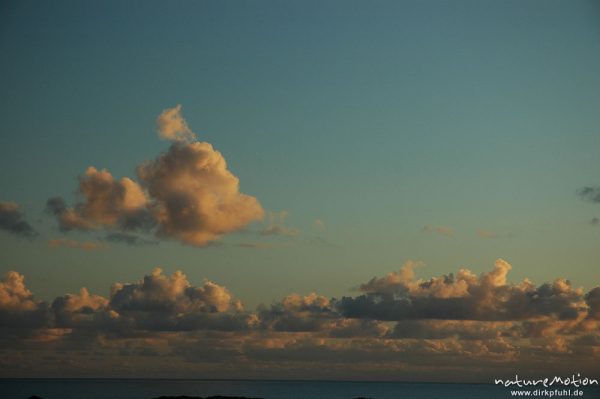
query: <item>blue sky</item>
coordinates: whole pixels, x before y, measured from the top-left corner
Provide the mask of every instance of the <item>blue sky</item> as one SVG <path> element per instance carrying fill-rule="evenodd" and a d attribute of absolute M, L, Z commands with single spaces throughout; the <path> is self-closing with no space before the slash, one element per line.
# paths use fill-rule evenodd
<path fill-rule="evenodd" d="M 600 74 L 600 8 L 592 1 L 335 2 L 74 2 L 40 3 L 24 1 L 3 4 L 0 25 L 2 133 L 0 137 L 0 200 L 20 203 L 29 221 L 42 233 L 32 241 L 2 233 L 0 271 L 17 270 L 26 275 L 29 288 L 44 299 L 85 286 L 103 295 L 113 281 L 133 281 L 158 264 L 169 272 L 182 268 L 194 283 L 206 278 L 225 284 L 248 304 L 267 303 L 290 292 L 344 295 L 360 281 L 395 270 L 407 259 L 423 260 L 427 266 L 418 272 L 427 277 L 468 267 L 476 272 L 487 271 L 497 257 L 509 260 L 514 268 L 510 278 L 543 282 L 562 276 L 588 288 L 597 283 L 600 230 L 588 222 L 600 214 L 600 206 L 580 200 L 575 191 L 581 187 L 600 184 Z M 160 111 L 180 103 L 190 128 L 224 155 L 232 172 L 240 179 L 241 191 L 256 197 L 267 211 L 289 211 L 285 224 L 300 231 L 296 237 L 260 237 L 260 223 L 221 239 L 228 244 L 255 241 L 283 244 L 278 248 L 256 250 L 227 246 L 197 248 L 166 240 L 155 246 L 132 247 L 117 243 L 100 252 L 49 248 L 46 241 L 65 236 L 43 210 L 47 198 L 59 195 L 74 203 L 77 178 L 90 166 L 107 169 L 116 177 L 135 177 L 135 166 L 169 148 L 156 134 L 155 120 Z M 453 231 L 452 237 L 424 231 L 425 226 L 443 226 Z M 66 238 L 93 241 L 100 234 L 70 232 Z M 498 238 L 479 238 L 480 230 L 493 232 Z M 316 218 L 326 223 L 324 232 L 314 227 Z"/>

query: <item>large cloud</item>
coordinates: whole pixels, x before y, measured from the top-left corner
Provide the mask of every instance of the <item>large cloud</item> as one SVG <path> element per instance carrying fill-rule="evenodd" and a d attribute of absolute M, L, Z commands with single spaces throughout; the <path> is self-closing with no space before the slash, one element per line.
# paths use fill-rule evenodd
<path fill-rule="evenodd" d="M 257 199 L 239 192 L 239 179 L 228 170 L 226 162 L 222 155 L 206 142 L 195 142 L 190 144 L 173 143 L 169 150 L 153 161 L 145 163 L 138 168 L 138 174 L 153 199 L 152 212 L 159 225 L 158 234 L 169 237 L 175 237 L 188 244 L 202 246 L 226 233 L 239 230 L 249 223 L 262 218 L 264 212 Z"/>
<path fill-rule="evenodd" d="M 165 110 L 157 120 L 160 136 L 173 142 L 168 150 L 153 160 L 142 164 L 136 169 L 140 183 L 126 177 L 117 180 L 107 171 L 90 167 L 80 179 L 78 191 L 83 200 L 70 209 L 61 197 L 49 198 L 46 208 L 57 217 L 61 230 L 66 231 L 73 229 L 86 230 L 105 228 L 122 233 L 133 230 L 152 231 L 159 237 L 175 238 L 189 245 L 204 246 L 225 234 L 242 229 L 249 223 L 263 218 L 264 212 L 257 198 L 239 192 L 239 180 L 228 168 L 224 157 L 208 143 L 195 141 L 195 136 L 181 115 L 181 106 Z"/>
<path fill-rule="evenodd" d="M 3 364 L 42 371 L 40 364 L 27 363 L 29 356 L 53 359 L 45 363 L 50 370 L 60 357 L 64 363 L 77 359 L 89 373 L 95 369 L 78 356 L 91 348 L 105 369 L 118 370 L 123 363 L 137 362 L 135 367 L 146 372 L 167 363 L 170 370 L 222 371 L 216 377 L 253 369 L 258 373 L 289 373 L 311 377 L 311 370 L 326 368 L 332 378 L 366 375 L 381 377 L 391 372 L 416 373 L 425 378 L 442 378 L 466 372 L 489 376 L 514 371 L 516 366 L 547 372 L 572 372 L 567 366 L 577 363 L 579 371 L 596 370 L 600 347 L 600 286 L 583 293 L 562 279 L 536 286 L 528 280 L 514 285 L 506 279 L 511 266 L 499 259 L 492 270 L 478 275 L 464 269 L 458 273 L 418 280 L 415 272 L 418 262 L 409 262 L 399 271 L 366 282 L 358 287 L 363 292 L 356 296 L 336 299 L 313 293 L 306 295 L 291 294 L 268 306 L 260 305 L 256 312 L 246 310 L 227 288 L 208 280 L 195 287 L 181 271 L 167 276 L 158 268 L 135 283 L 113 285 L 108 299 L 85 290 L 56 298 L 50 307 L 44 302 L 37 301 L 25 286 L 23 276 L 11 271 L 0 284 L 0 318 Z"/>
<path fill-rule="evenodd" d="M 17 235 L 25 237 L 31 237 L 36 235 L 36 232 L 30 224 L 24 220 L 19 204 L 11 202 L 0 202 L 0 229 L 4 230 Z"/>
<path fill-rule="evenodd" d="M 511 267 L 506 261 L 500 259 L 496 261 L 493 271 L 478 276 L 466 269 L 462 269 L 455 275 L 451 274 L 426 280 L 414 280 L 413 263 L 406 264 L 398 273 L 390 273 L 387 277 L 372 280 L 359 288 L 366 293 L 357 297 L 344 297 L 337 304 L 343 315 L 352 318 L 368 318 L 382 320 L 435 319 L 456 320 L 519 320 L 534 317 L 550 316 L 560 319 L 576 319 L 587 310 L 582 289 L 573 289 L 568 281 L 561 279 L 535 287 L 530 281 L 525 280 L 519 284 L 508 284 L 505 278 Z"/>

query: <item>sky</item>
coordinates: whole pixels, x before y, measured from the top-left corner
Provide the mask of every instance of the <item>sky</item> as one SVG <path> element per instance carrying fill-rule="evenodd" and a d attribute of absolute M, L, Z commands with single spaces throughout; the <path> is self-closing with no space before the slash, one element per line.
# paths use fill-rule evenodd
<path fill-rule="evenodd" d="M 439 350 L 452 357 L 471 353 L 492 373 L 499 364 L 524 364 L 514 350 L 524 339 L 532 353 L 563 353 L 591 366 L 600 354 L 597 316 L 600 246 L 600 6 L 593 1 L 459 1 L 253 1 L 3 2 L 0 8 L 0 115 L 0 272 L 4 347 L 17 343 L 30 350 L 43 342 L 49 360 L 58 357 L 72 366 L 67 373 L 97 377 L 107 365 L 137 375 L 164 376 L 163 368 L 147 369 L 143 351 L 168 354 L 183 376 L 203 374 L 210 359 L 223 359 L 215 376 L 247 376 L 231 366 L 231 352 L 264 367 L 268 376 L 311 377 L 307 363 L 320 358 L 299 359 L 300 348 L 346 351 L 348 360 L 359 353 L 377 364 L 368 375 L 374 379 L 431 378 L 432 365 L 368 356 L 370 345 L 391 345 L 411 359 Z M 448 314 L 431 316 L 428 305 L 410 310 L 355 310 L 353 305 L 385 302 L 390 294 L 394 300 L 448 299 Z M 53 361 L 32 370 L 30 360 L 9 352 L 0 367 L 2 376 L 46 376 Z M 59 356 L 58 344 L 75 348 L 85 342 L 104 354 L 97 369 L 76 367 L 83 359 L 79 351 Z M 193 341 L 214 339 L 221 333 L 213 352 L 182 360 L 183 349 Z M 136 289 L 155 299 L 160 318 L 134 300 Z M 332 378 L 357 378 L 364 370 L 333 367 Z M 487 287 L 508 309 L 501 309 L 476 293 Z M 271 369 L 268 359 L 289 356 L 289 368 Z M 471 309 L 470 297 L 490 306 L 456 313 L 451 308 Z M 536 292 L 553 297 L 543 306 L 531 299 Z M 140 351 L 126 359 L 119 354 L 125 345 Z M 180 313 L 195 316 L 194 322 L 174 322 Z M 452 358 L 440 378 L 451 380 Z M 529 310 L 514 310 L 520 300 L 529 300 Z M 498 359 L 477 355 L 495 348 Z M 156 346 L 139 341 L 141 334 L 157 341 Z M 432 278 L 442 286 L 418 286 Z M 165 316 L 163 305 L 176 313 Z"/>

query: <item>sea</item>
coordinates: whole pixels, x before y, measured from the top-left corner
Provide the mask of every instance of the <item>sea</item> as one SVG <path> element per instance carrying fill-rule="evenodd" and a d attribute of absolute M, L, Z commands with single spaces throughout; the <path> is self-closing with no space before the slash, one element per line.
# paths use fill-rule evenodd
<path fill-rule="evenodd" d="M 198 397 L 206 397 L 219 395 L 271 399 L 351 399 L 358 398 L 389 399 L 501 399 L 517 397 L 558 398 L 600 398 L 600 387 L 570 388 L 569 396 L 564 388 L 546 388 L 546 393 L 539 391 L 534 396 L 534 389 L 529 388 L 530 394 L 514 394 L 515 389 L 489 384 L 435 383 L 400 382 L 321 381 L 221 380 L 113 379 L 0 379 L 0 399 L 27 399 L 34 395 L 46 399 L 151 399 L 163 396 L 175 396 L 184 395 Z M 576 389 L 583 392 L 583 396 L 573 394 Z"/>

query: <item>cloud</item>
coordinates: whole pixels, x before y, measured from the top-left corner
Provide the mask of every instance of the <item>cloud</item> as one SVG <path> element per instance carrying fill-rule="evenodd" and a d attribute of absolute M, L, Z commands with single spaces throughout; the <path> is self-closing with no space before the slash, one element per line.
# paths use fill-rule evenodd
<path fill-rule="evenodd" d="M 169 276 L 162 274 L 162 269 L 156 268 L 152 273 L 137 283 L 129 284 L 115 284 L 111 290 L 109 308 L 118 314 L 134 329 L 141 330 L 162 331 L 195 330 L 199 329 L 234 330 L 247 328 L 252 322 L 253 316 L 243 313 L 243 305 L 226 288 L 208 280 L 200 287 L 191 286 L 187 278 L 182 272 L 178 271 Z"/>
<path fill-rule="evenodd" d="M 423 319 L 500 321 L 507 320 L 521 320 L 534 317 L 552 317 L 561 320 L 574 320 L 585 314 L 587 308 L 585 304 L 582 289 L 573 289 L 568 281 L 561 279 L 535 287 L 530 281 L 526 280 L 517 285 L 507 283 L 506 277 L 511 267 L 506 261 L 498 258 L 492 271 L 477 276 L 467 269 L 461 269 L 456 275 L 452 274 L 424 280 L 414 278 L 414 263 L 408 263 L 400 271 L 378 279 L 374 278 L 359 288 L 366 294 L 356 297 L 344 297 L 336 303 L 344 317 L 394 321 Z"/>
<path fill-rule="evenodd" d="M 217 377 L 255 371 L 257 376 L 313 376 L 314 368 L 327 371 L 329 377 L 416 375 L 429 379 L 454 378 L 458 372 L 485 380 L 503 373 L 513 373 L 515 364 L 541 373 L 567 371 L 571 364 L 578 364 L 578 371 L 595 371 L 600 350 L 600 286 L 586 292 L 573 288 L 564 278 L 535 286 L 530 280 L 511 284 L 507 278 L 512 266 L 499 258 L 491 270 L 477 275 L 465 269 L 455 273 L 419 280 L 415 272 L 422 263 L 409 261 L 398 271 L 364 282 L 355 297 L 331 298 L 313 292 L 307 295 L 290 294 L 268 306 L 261 305 L 254 311 L 246 309 L 227 288 L 209 280 L 195 287 L 180 270 L 168 276 L 158 268 L 135 283 L 115 283 L 106 299 L 83 288 L 78 293 L 59 296 L 50 305 L 36 300 L 19 273 L 10 271 L 0 283 L 0 367 L 24 370 L 23 375 L 43 374 L 61 364 L 62 371 L 84 376 L 96 375 L 106 369 L 120 374 L 135 366 L 139 373 L 162 375 L 169 370 L 180 376 L 189 372 Z"/>
<path fill-rule="evenodd" d="M 46 325 L 48 316 L 46 304 L 35 300 L 31 291 L 26 288 L 24 276 L 14 271 L 9 271 L 0 282 L 0 327 L 7 328 L 36 328 Z"/>
<path fill-rule="evenodd" d="M 241 242 L 234 245 L 241 248 L 254 249 L 270 249 L 279 247 L 281 245 L 271 244 L 273 243 L 252 242 Z"/>
<path fill-rule="evenodd" d="M 52 303 L 51 307 L 54 313 L 55 319 L 55 326 L 65 328 L 101 327 L 102 323 L 102 316 L 107 315 L 110 319 L 110 314 L 108 310 L 108 300 L 98 295 L 92 295 L 85 287 L 80 290 L 79 294 L 67 294 L 61 297 L 57 297 Z M 111 316 L 116 319 L 116 313 Z"/>
<path fill-rule="evenodd" d="M 127 230 L 151 226 L 153 222 L 147 210 L 148 199 L 142 187 L 134 181 L 126 177 L 116 181 L 108 171 L 104 170 L 100 171 L 93 167 L 89 167 L 79 181 L 78 193 L 85 199 L 73 208 L 68 208 L 64 200 L 60 197 L 50 198 L 47 202 L 47 210 L 57 216 L 61 230 L 66 231 L 74 229 L 86 230 L 97 229 L 104 227 L 116 227 Z"/>
<path fill-rule="evenodd" d="M 313 223 L 316 229 L 320 231 L 324 231 L 327 229 L 326 225 L 324 221 L 318 218 L 313 222 Z"/>
<path fill-rule="evenodd" d="M 423 231 L 430 233 L 435 233 L 449 237 L 453 237 L 454 233 L 452 229 L 448 227 L 442 226 L 433 226 L 427 225 L 423 227 Z"/>
<path fill-rule="evenodd" d="M 261 230 L 260 234 L 265 236 L 272 235 L 292 236 L 296 236 L 300 233 L 297 229 L 288 227 L 285 224 L 285 219 L 289 216 L 289 212 L 285 211 L 281 211 L 277 212 L 272 211 L 268 213 L 268 224 Z"/>
<path fill-rule="evenodd" d="M 477 234 L 478 234 L 478 237 L 482 238 L 493 239 L 498 238 L 498 235 L 495 233 L 490 231 L 484 230 L 479 230 Z"/>
<path fill-rule="evenodd" d="M 297 294 L 292 294 L 286 297 L 269 307 L 261 307 L 259 310 L 259 318 L 263 328 L 270 329 L 277 331 L 292 331 L 296 332 L 305 331 L 320 331 L 333 318 L 337 317 L 330 305 L 329 298 L 312 293 L 303 297 Z"/>
<path fill-rule="evenodd" d="M 137 169 L 138 182 L 126 177 L 117 180 L 107 171 L 89 167 L 84 175 L 80 178 L 78 192 L 83 199 L 70 209 L 61 197 L 50 198 L 47 202 L 47 210 L 56 216 L 62 231 L 108 229 L 114 233 L 127 233 L 134 230 L 151 231 L 158 237 L 177 239 L 188 245 L 204 246 L 226 234 L 240 230 L 250 223 L 262 219 L 264 212 L 257 198 L 239 192 L 239 179 L 228 170 L 226 160 L 207 142 L 190 142 L 194 138 L 181 115 L 181 106 L 164 111 L 158 119 L 159 133 L 173 142 L 169 149 L 153 160 L 142 163 Z M 131 243 L 140 241 L 113 235 L 113 239 Z"/>
<path fill-rule="evenodd" d="M 52 239 L 48 241 L 48 245 L 52 248 L 67 247 L 65 248 L 88 250 L 96 250 L 105 249 L 107 246 L 99 242 L 95 242 L 89 241 L 80 242 L 75 240 L 61 238 L 59 239 Z"/>
<path fill-rule="evenodd" d="M 20 210 L 19 204 L 11 202 L 0 202 L 0 229 L 19 236 L 31 238 L 37 234 L 33 227 L 23 219 L 23 214 Z"/>
<path fill-rule="evenodd" d="M 600 186 L 593 187 L 589 186 L 585 186 L 585 187 L 580 188 L 577 192 L 581 199 L 592 202 L 596 203 L 600 203 Z"/>
<path fill-rule="evenodd" d="M 196 142 L 187 144 L 174 143 L 167 152 L 157 158 L 138 167 L 138 174 L 153 200 L 151 209 L 158 226 L 158 236 L 173 237 L 192 245 L 203 246 L 224 234 L 240 230 L 249 223 L 263 218 L 264 212 L 258 200 L 254 197 L 239 192 L 239 179 L 229 171 L 223 156 L 208 143 Z"/>
<path fill-rule="evenodd" d="M 118 232 L 113 232 L 115 233 L 110 233 L 104 236 L 103 240 L 115 243 L 123 243 L 134 246 L 149 245 L 157 245 L 159 241 L 147 239 L 134 234 Z"/>
<path fill-rule="evenodd" d="M 171 141 L 184 142 L 191 142 L 196 140 L 196 135 L 191 131 L 181 113 L 182 106 L 178 104 L 176 107 L 164 109 L 157 119 L 157 124 L 159 136 L 163 139 Z"/>

